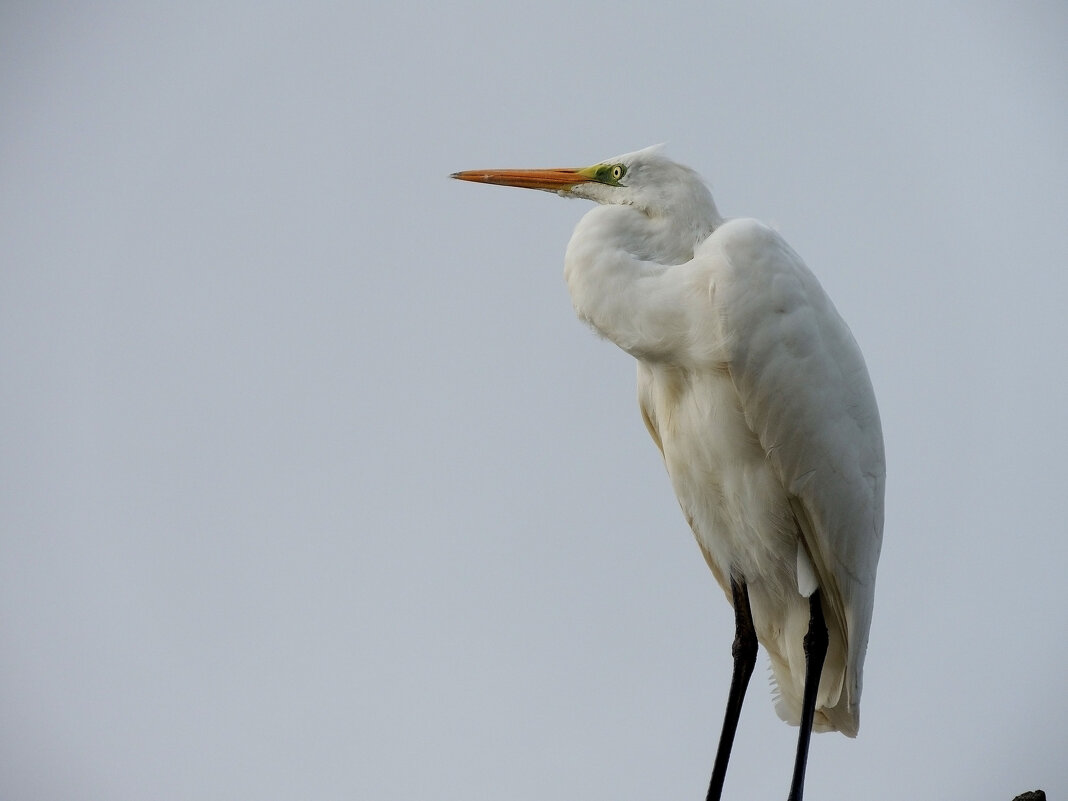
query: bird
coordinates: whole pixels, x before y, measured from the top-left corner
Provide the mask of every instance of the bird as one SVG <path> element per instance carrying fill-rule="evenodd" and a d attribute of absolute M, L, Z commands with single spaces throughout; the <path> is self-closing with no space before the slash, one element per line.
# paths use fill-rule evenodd
<path fill-rule="evenodd" d="M 777 230 L 752 218 L 722 218 L 705 181 L 693 170 L 668 158 L 659 144 L 581 168 L 468 170 L 450 175 L 462 181 L 542 190 L 598 203 L 577 224 L 565 251 L 564 276 L 577 317 L 637 360 L 637 397 L 642 419 L 663 460 L 682 512 L 714 577 L 734 611 L 733 671 L 706 801 L 719 801 L 746 690 L 755 665 L 758 642 L 769 655 L 776 714 L 799 729 L 788 800 L 802 801 L 811 731 L 838 731 L 850 738 L 858 735 L 863 666 L 872 616 L 877 567 L 882 542 L 886 469 L 880 417 L 869 372 L 854 336 L 813 273 Z"/>

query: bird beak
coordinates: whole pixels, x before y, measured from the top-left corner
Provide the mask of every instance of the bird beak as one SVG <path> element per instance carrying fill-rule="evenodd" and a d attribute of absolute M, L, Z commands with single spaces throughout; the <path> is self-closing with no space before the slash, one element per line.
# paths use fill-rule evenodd
<path fill-rule="evenodd" d="M 461 180 L 482 183 L 544 190 L 559 193 L 568 193 L 574 186 L 594 180 L 589 169 L 564 168 L 552 169 L 519 169 L 473 170 L 454 173 L 450 177 Z"/>

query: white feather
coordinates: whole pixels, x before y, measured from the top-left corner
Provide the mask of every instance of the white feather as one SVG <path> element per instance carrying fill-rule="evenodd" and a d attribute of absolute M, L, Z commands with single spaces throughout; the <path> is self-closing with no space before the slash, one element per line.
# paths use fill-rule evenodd
<path fill-rule="evenodd" d="M 815 277 L 776 232 L 754 220 L 722 221 L 706 187 L 693 172 L 650 150 L 606 161 L 628 166 L 623 187 L 587 183 L 573 192 L 603 203 L 580 220 L 566 252 L 565 275 L 577 314 L 638 360 L 639 401 L 644 419 L 661 452 L 681 507 L 726 597 L 732 574 L 747 582 L 758 638 L 769 654 L 778 691 L 777 712 L 790 723 L 798 722 L 805 675 L 803 643 L 809 620 L 808 597 L 819 587 L 831 638 L 818 695 L 815 728 L 856 736 L 862 676 L 882 533 L 884 470 L 882 438 L 876 402 L 859 347 Z"/>

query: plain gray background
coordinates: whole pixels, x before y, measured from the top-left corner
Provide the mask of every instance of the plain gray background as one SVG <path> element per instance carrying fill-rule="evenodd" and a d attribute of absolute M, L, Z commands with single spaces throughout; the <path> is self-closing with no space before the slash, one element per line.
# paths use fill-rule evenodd
<path fill-rule="evenodd" d="M 546 2 L 534 4 L 4 3 L 0 26 L 0 799 L 43 799 L 700 799 L 707 784 L 729 680 L 732 616 L 689 534 L 635 405 L 633 361 L 575 321 L 561 276 L 564 245 L 586 205 L 536 193 L 460 184 L 445 176 L 463 168 L 582 165 L 658 142 L 709 179 L 723 214 L 761 217 L 778 227 L 824 282 L 864 349 L 882 410 L 889 466 L 886 526 L 859 739 L 817 735 L 809 764 L 810 799 L 1008 799 L 1031 786 L 1068 796 L 1068 607 L 1065 497 L 1068 118 L 1063 2 L 744 3 Z M 726 787 L 729 799 L 785 796 L 796 733 L 773 716 L 763 660 L 751 686 Z"/>

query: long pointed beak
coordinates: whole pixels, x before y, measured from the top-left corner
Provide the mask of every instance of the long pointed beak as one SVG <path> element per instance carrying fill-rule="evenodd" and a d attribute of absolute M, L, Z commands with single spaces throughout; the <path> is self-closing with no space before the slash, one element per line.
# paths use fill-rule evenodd
<path fill-rule="evenodd" d="M 536 189 L 555 192 L 567 192 L 575 186 L 593 180 L 583 169 L 573 168 L 556 168 L 552 169 L 517 169 L 473 170 L 454 173 L 450 177 L 461 180 L 482 183 Z"/>

